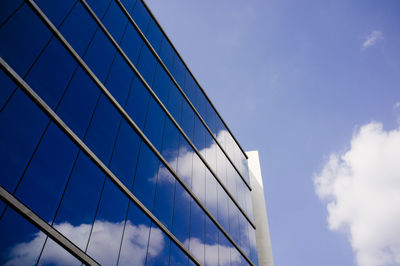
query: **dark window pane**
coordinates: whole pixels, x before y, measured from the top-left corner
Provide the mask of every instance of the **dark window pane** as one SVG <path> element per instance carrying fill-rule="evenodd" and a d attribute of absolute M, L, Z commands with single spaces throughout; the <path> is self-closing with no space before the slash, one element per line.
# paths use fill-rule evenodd
<path fill-rule="evenodd" d="M 84 58 L 85 61 L 89 67 L 94 73 L 103 84 L 110 67 L 111 63 L 114 56 L 116 52 L 116 50 L 104 33 L 100 30 L 98 30 L 95 35 Z"/>
<path fill-rule="evenodd" d="M 173 68 L 171 72 L 174 77 L 174 78 L 181 88 L 184 88 L 185 76 L 185 72 L 187 71 L 183 63 L 176 53 L 175 55 L 174 58 L 174 63 Z"/>
<path fill-rule="evenodd" d="M 54 223 L 59 227 L 58 230 L 67 237 L 80 248 L 85 250 L 94 218 L 96 209 L 100 196 L 101 191 L 105 178 L 103 172 L 94 165 L 87 156 L 80 152 L 77 161 L 71 174 L 71 176 Z M 71 233 L 71 228 L 73 228 L 75 233 Z"/>
<path fill-rule="evenodd" d="M 13 192 L 41 136 L 47 123 L 48 119 L 25 94 L 18 89 L 12 99 L 0 114 L 0 145 L 0 167 L 2 170 L 1 185 L 10 192 Z"/>
<path fill-rule="evenodd" d="M 128 20 L 116 2 L 117 1 L 112 1 L 110 7 L 102 21 L 105 27 L 106 27 L 117 43 L 119 43 L 122 37 L 123 32 L 127 25 L 128 21 Z M 105 0 L 106 2 L 110 2 L 109 0 Z M 92 1 L 95 2 L 99 2 L 96 0 Z"/>
<path fill-rule="evenodd" d="M 129 90 L 132 87 L 133 77 L 134 76 L 130 68 L 126 63 L 124 59 L 118 54 L 117 54 L 114 61 L 108 77 L 107 81 L 105 85 L 108 90 L 119 103 L 121 106 L 125 106 Z"/>
<path fill-rule="evenodd" d="M 138 209 L 134 203 L 130 202 L 129 205 L 129 210 L 126 222 L 124 226 L 124 233 L 122 242 L 121 247 L 118 265 L 124 266 L 131 265 L 144 265 L 145 263 L 147 249 L 150 231 L 150 221 L 148 217 L 143 214 L 143 212 Z"/>
<path fill-rule="evenodd" d="M 34 61 L 50 37 L 50 33 L 46 27 L 27 5 L 24 5 L 9 21 L 0 28 L 0 55 L 19 75 L 23 76 Z M 27 40 L 29 40 L 29 49 L 27 49 Z"/>
<path fill-rule="evenodd" d="M 73 165 L 74 160 L 77 153 L 78 149 L 62 131 L 53 124 L 50 124 L 29 166 L 20 183 L 16 192 L 16 197 L 41 216 L 46 221 L 52 221 L 63 191 L 68 179 L 69 173 Z"/>
<path fill-rule="evenodd" d="M 162 103 L 166 106 L 167 106 L 168 100 L 169 89 L 172 85 L 172 82 L 169 77 L 159 63 L 157 63 L 156 75 L 155 76 L 154 82 L 152 88 L 155 93 Z"/>
<path fill-rule="evenodd" d="M 163 62 L 170 72 L 172 71 L 174 55 L 175 53 L 171 45 L 164 35 L 161 41 L 161 45 L 159 55 Z"/>
<path fill-rule="evenodd" d="M 200 120 L 197 116 L 194 116 L 194 137 L 193 142 L 196 147 L 202 156 L 205 158 L 206 153 L 205 148 L 206 150 L 205 139 L 205 135 L 208 134 L 206 131 L 204 126 Z"/>
<path fill-rule="evenodd" d="M 126 9 L 127 9 L 128 12 L 131 12 L 135 5 L 137 1 L 138 0 L 121 0 L 121 1 Z"/>
<path fill-rule="evenodd" d="M 15 12 L 17 9 L 23 2 L 22 0 L 3 0 L 2 2 L 2 6 L 0 10 L 0 24 L 4 23 L 5 20 L 9 18 L 9 16 L 12 16 L 13 12 Z"/>
<path fill-rule="evenodd" d="M 104 16 L 112 0 L 87 0 L 87 2 L 91 8 L 100 19 Z"/>
<path fill-rule="evenodd" d="M 0 93 L 0 109 L 1 111 L 9 100 L 12 95 L 15 91 L 16 90 L 16 86 L 10 78 L 1 70 L 0 71 L 0 82 L 1 86 Z"/>
<path fill-rule="evenodd" d="M 208 134 L 206 134 L 206 145 L 208 146 L 205 153 L 206 156 L 205 157 L 208 163 L 213 171 L 216 172 L 216 165 L 217 163 L 216 161 L 217 155 L 216 153 L 217 145 L 213 138 Z"/>
<path fill-rule="evenodd" d="M 26 81 L 35 91 L 50 107 L 54 109 L 61 97 L 77 65 L 76 61 L 71 57 L 58 40 L 57 41 L 54 37 L 50 43 L 27 76 Z"/>
<path fill-rule="evenodd" d="M 130 93 L 126 108 L 127 112 L 133 120 L 138 126 L 139 128 L 143 130 L 148 105 L 150 97 L 150 94 L 144 86 L 142 82 L 137 79 L 134 80 L 133 85 L 132 92 Z"/>
<path fill-rule="evenodd" d="M 164 125 L 164 122 L 166 118 L 166 114 L 165 113 L 154 99 L 151 96 L 150 100 L 147 117 L 146 120 L 144 132 L 145 134 L 154 146 L 160 151 L 161 149 L 162 137 Z"/>
<path fill-rule="evenodd" d="M 155 21 L 151 19 L 148 26 L 147 32 L 145 33 L 147 40 L 148 40 L 155 51 L 158 52 L 160 47 L 161 38 L 163 37 L 162 34 L 162 33 Z"/>
<path fill-rule="evenodd" d="M 35 2 L 46 15 L 55 26 L 58 27 L 67 14 L 73 6 L 75 2 L 78 2 L 75 0 L 55 1 L 53 0 L 36 0 Z"/>
<path fill-rule="evenodd" d="M 189 237 L 189 227 L 190 205 L 190 196 L 179 183 L 176 183 L 175 197 L 174 202 L 174 212 L 173 219 L 172 232 L 177 238 L 180 242 L 184 244 L 187 249 L 188 247 L 188 241 L 186 241 Z"/>
<path fill-rule="evenodd" d="M 124 35 L 120 45 L 121 47 L 127 55 L 133 64 L 136 64 L 138 59 L 143 42 L 142 38 L 139 35 L 135 29 L 132 25 L 129 25 Z"/>
<path fill-rule="evenodd" d="M 132 188 L 134 174 L 136 167 L 138 152 L 139 152 L 140 138 L 127 123 L 124 119 L 121 125 L 120 131 L 117 139 L 115 148 L 110 166 L 110 170 L 124 183 L 127 188 Z"/>
<path fill-rule="evenodd" d="M 144 6 L 142 2 L 143 1 L 137 1 L 137 2 L 132 12 L 131 11 L 131 15 L 134 20 L 139 27 L 142 32 L 146 32 L 146 30 L 148 23 L 150 19 L 150 15 Z"/>
<path fill-rule="evenodd" d="M 99 102 L 97 107 L 87 135 L 87 139 L 85 142 L 89 148 L 93 151 L 100 160 L 107 165 L 108 165 L 115 140 L 119 124 L 120 124 L 121 118 L 120 114 L 118 112 L 106 97 L 102 95 Z"/>
<path fill-rule="evenodd" d="M 167 107 L 168 110 L 177 122 L 181 120 L 181 113 L 182 107 L 183 97 L 180 92 L 179 92 L 175 86 L 174 86 L 170 88 L 170 89 Z"/>
<path fill-rule="evenodd" d="M 176 181 L 174 176 L 169 172 L 167 168 L 161 164 L 158 172 L 155 198 L 153 214 L 169 229 L 171 229 L 172 217 L 173 207 L 173 203 L 175 188 L 175 183 Z"/>
<path fill-rule="evenodd" d="M 100 95 L 99 89 L 80 67 L 73 78 L 58 110 L 57 113 L 69 127 L 73 130 L 76 135 L 82 139 L 87 129 L 88 125 L 96 104 Z"/>
<path fill-rule="evenodd" d="M 222 232 L 219 232 L 219 243 L 218 247 L 219 259 L 219 265 L 231 265 L 231 250 L 233 250 L 234 249 L 232 245 L 225 236 Z M 239 259 L 239 257 L 235 258 L 232 258 L 235 263 Z"/>
<path fill-rule="evenodd" d="M 133 191 L 135 195 L 148 209 L 152 209 L 153 205 L 155 188 L 155 180 L 159 165 L 159 160 L 150 149 L 150 148 L 142 142 L 141 147 L 139 160 L 134 182 Z"/>
<path fill-rule="evenodd" d="M 151 87 L 152 85 L 153 80 L 156 64 L 156 60 L 154 56 L 146 45 L 143 45 L 137 67 L 139 71 L 142 76 Z"/>
<path fill-rule="evenodd" d="M 249 256 L 252 261 L 253 261 L 255 265 L 258 265 L 257 249 L 256 244 L 256 240 L 255 231 L 248 222 L 249 233 L 250 251 L 250 256 Z"/>
<path fill-rule="evenodd" d="M 107 177 L 101 198 L 93 228 L 88 246 L 87 253 L 98 262 L 102 265 L 116 265 L 122 237 L 129 200 Z"/>
<path fill-rule="evenodd" d="M 98 27 L 94 20 L 90 16 L 85 9 L 80 3 L 77 3 L 69 16 L 60 28 L 61 32 L 65 38 L 79 55 L 82 56 L 88 45 L 90 40 Z"/>
<path fill-rule="evenodd" d="M 193 110 L 186 101 L 183 101 L 182 106 L 182 114 L 180 124 L 183 130 L 189 138 L 189 139 L 193 141 L 194 127 L 194 114 Z"/>

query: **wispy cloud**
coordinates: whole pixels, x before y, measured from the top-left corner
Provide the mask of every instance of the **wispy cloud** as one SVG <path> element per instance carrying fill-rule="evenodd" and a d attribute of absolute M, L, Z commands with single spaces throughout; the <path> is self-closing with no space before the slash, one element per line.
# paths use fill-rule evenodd
<path fill-rule="evenodd" d="M 400 154 L 400 128 L 392 131 L 384 131 L 381 123 L 371 123 L 364 126 L 353 136 L 350 149 L 342 155 L 332 154 L 322 171 L 314 179 L 317 196 L 326 201 L 328 213 L 328 225 L 331 230 L 338 230 L 343 227 L 348 233 L 348 237 L 356 256 L 358 266 L 366 266 L 400 265 L 400 166 L 399 162 Z"/>
<path fill-rule="evenodd" d="M 376 44 L 379 40 L 383 39 L 383 35 L 381 31 L 377 30 L 373 30 L 365 39 L 365 40 L 362 45 L 362 49 L 364 50 Z"/>

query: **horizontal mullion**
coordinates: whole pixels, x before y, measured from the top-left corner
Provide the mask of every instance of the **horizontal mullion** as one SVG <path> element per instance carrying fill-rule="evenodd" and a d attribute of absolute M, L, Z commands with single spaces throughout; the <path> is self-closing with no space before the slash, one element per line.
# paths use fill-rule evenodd
<path fill-rule="evenodd" d="M 177 82 L 164 63 L 152 46 L 143 33 L 124 6 L 119 0 L 115 0 L 120 7 L 123 12 L 139 34 L 146 44 L 168 75 L 173 82 L 184 98 L 188 103 L 204 126 L 209 133 L 220 148 L 229 161 L 241 178 L 248 188 L 251 190 L 251 186 L 243 176 L 226 152 L 222 146 L 212 132 L 206 123 L 190 100 Z"/>

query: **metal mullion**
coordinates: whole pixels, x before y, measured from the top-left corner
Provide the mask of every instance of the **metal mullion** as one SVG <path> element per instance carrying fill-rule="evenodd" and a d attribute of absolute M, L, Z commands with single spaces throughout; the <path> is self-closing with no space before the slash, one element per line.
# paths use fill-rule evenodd
<path fill-rule="evenodd" d="M 99 265 L 95 260 L 85 253 L 68 239 L 46 222 L 30 209 L 17 199 L 0 185 L 0 197 L 6 204 L 12 208 L 50 238 L 75 257 L 83 263 L 90 265 Z"/>
<path fill-rule="evenodd" d="M 145 135 L 131 118 L 100 81 L 76 52 L 55 27 L 33 0 L 26 0 L 32 9 L 47 26 L 50 30 L 80 65 L 101 90 L 114 106 L 121 114 L 134 130 L 138 134 L 154 153 L 163 163 L 185 189 L 199 205 L 220 230 L 239 251 L 248 262 L 253 265 L 251 261 L 225 230 L 181 179 L 170 166 L 166 160 Z M 152 217 L 158 226 L 163 229 L 164 232 L 194 261 L 199 264 L 195 257 L 187 251 L 184 247 L 166 227 L 134 196 L 121 182 L 97 157 L 65 124 L 41 99 L 32 89 L 29 90 L 36 96 L 32 98 L 39 104 L 42 105 L 43 110 L 58 119 L 57 123 L 60 123 L 60 126 L 64 128 L 68 136 L 70 136 L 79 146 L 84 147 L 84 150 L 88 155 L 96 160 L 96 164 L 106 172 L 117 186 L 125 193 L 130 196 L 135 203 L 150 217 Z M 138 76 L 149 89 L 148 85 L 140 74 L 138 72 Z M 19 79 L 17 83 L 22 81 L 24 85 L 30 88 L 18 75 Z M 103 31 L 105 29 L 102 23 L 98 22 Z M 249 220 L 248 220 L 251 226 L 255 228 L 254 224 Z M 159 99 L 156 97 L 154 98 L 160 103 Z M 134 65 L 132 69 L 137 71 Z M 244 212 L 244 218 L 248 219 Z M 187 138 L 186 133 L 183 137 Z M 6 64 L 4 60 L 0 60 L 3 62 Z M 16 73 L 10 68 L 12 72 Z"/>
<path fill-rule="evenodd" d="M 184 253 L 188 256 L 198 265 L 201 265 L 196 259 L 170 231 L 153 215 L 113 173 L 105 165 L 83 142 L 61 119 L 34 91 L 5 61 L 1 57 L 0 59 L 1 67 L 8 75 L 21 89 L 67 136 L 77 145 L 80 150 L 84 152 L 101 171 L 103 171 L 114 184 L 132 201 L 136 204 L 138 208 L 142 211 L 169 237 L 181 248 Z M 143 134 L 142 138 L 147 141 L 147 139 Z M 136 124 L 133 125 L 137 127 Z"/>
<path fill-rule="evenodd" d="M 215 141 L 234 168 L 247 186 L 251 191 L 251 186 L 244 178 L 241 173 L 237 168 L 230 157 L 229 157 L 224 149 L 212 132 L 206 123 L 185 93 L 175 79 L 156 52 L 149 42 L 146 37 L 137 25 L 123 5 L 119 0 L 115 0 L 120 7 L 123 12 L 131 23 L 142 38 L 158 61 L 180 92 L 184 98 L 188 103 L 191 107 L 202 123 L 206 129 Z"/>
<path fill-rule="evenodd" d="M 91 8 L 86 2 L 85 0 L 80 0 L 81 2 L 93 18 L 97 23 L 107 37 L 112 43 L 116 48 L 126 62 L 135 73 L 145 86 L 152 96 L 160 106 L 177 128 L 184 137 L 189 144 L 212 174 L 223 189 L 238 208 L 240 212 L 244 215 L 246 219 L 255 230 L 255 226 L 247 214 L 241 207 L 236 200 L 211 168 L 207 162 L 200 153 L 186 134 L 174 118 L 169 112 L 161 101 L 148 84 L 134 65 L 121 48 L 102 23 L 98 18 Z M 150 45 L 151 51 L 153 49 Z"/>

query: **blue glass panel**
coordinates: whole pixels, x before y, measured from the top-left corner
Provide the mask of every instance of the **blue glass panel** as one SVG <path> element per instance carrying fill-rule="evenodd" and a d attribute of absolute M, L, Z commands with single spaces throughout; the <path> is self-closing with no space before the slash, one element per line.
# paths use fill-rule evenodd
<path fill-rule="evenodd" d="M 161 149 L 163 129 L 164 127 L 164 122 L 166 118 L 166 114 L 164 112 L 155 100 L 151 97 L 149 105 L 148 112 L 146 120 L 144 132 L 145 134 L 154 146 L 160 151 Z"/>
<path fill-rule="evenodd" d="M 143 45 L 137 68 L 142 76 L 151 87 L 152 85 L 153 80 L 156 64 L 156 60 L 154 56 L 146 45 Z"/>
<path fill-rule="evenodd" d="M 80 153 L 72 171 L 68 185 L 64 193 L 60 207 L 54 220 L 55 227 L 81 249 L 85 250 L 95 215 L 96 208 L 98 204 L 102 187 L 105 180 L 103 172 L 96 166 L 93 163 L 86 155 L 81 152 Z"/>
<path fill-rule="evenodd" d="M 213 171 L 216 172 L 217 162 L 216 157 L 217 159 L 216 148 L 217 150 L 217 145 L 213 138 L 208 134 L 206 134 L 206 144 L 207 148 L 205 154 L 206 161 L 207 161 Z"/>
<path fill-rule="evenodd" d="M 167 265 L 167 264 L 169 257 L 169 245 L 170 239 L 153 223 L 151 227 L 149 242 L 148 251 L 147 249 L 146 265 Z"/>
<path fill-rule="evenodd" d="M 227 164 L 227 188 L 232 196 L 236 199 L 237 199 L 237 193 L 236 182 L 241 180 L 236 179 L 239 178 L 240 178 L 235 170 L 229 162 Z"/>
<path fill-rule="evenodd" d="M 112 160 L 109 168 L 128 188 L 132 188 L 133 182 L 134 173 L 136 168 L 137 158 L 141 139 L 139 137 L 132 129 L 125 120 L 123 120 L 121 126 L 119 134 L 116 142 Z"/>
<path fill-rule="evenodd" d="M 127 98 L 129 91 L 132 86 L 133 78 L 134 74 L 132 72 L 130 68 L 126 63 L 124 59 L 117 53 L 105 85 L 108 90 L 119 103 L 121 106 L 125 106 Z"/>
<path fill-rule="evenodd" d="M 156 23 L 152 18 L 149 23 L 148 28 L 145 34 L 145 35 L 147 39 L 150 43 L 154 50 L 157 52 L 160 50 L 160 46 L 161 40 L 163 36 L 161 31 Z"/>
<path fill-rule="evenodd" d="M 197 110 L 204 120 L 207 115 L 206 108 L 206 107 L 208 103 L 207 99 L 201 91 L 201 90 L 196 83 L 194 86 L 196 88 L 195 91 L 197 91 L 196 104 L 195 106 Z"/>
<path fill-rule="evenodd" d="M 13 97 L 0 114 L 0 140 L 0 167 L 2 170 L 1 185 L 10 192 L 14 190 L 42 134 L 47 123 L 48 119 L 24 93 L 19 90 L 17 90 Z"/>
<path fill-rule="evenodd" d="M 20 6 L 23 2 L 22 0 L 3 0 L 1 4 L 0 13 L 0 25 L 2 25 L 6 20 L 10 18 L 13 14 Z"/>
<path fill-rule="evenodd" d="M 35 2 L 46 15 L 50 20 L 56 27 L 59 27 L 62 22 L 62 21 L 77 1 L 75 0 L 56 1 L 52 0 L 35 0 Z"/>
<path fill-rule="evenodd" d="M 23 76 L 39 54 L 50 37 L 50 32 L 46 27 L 27 5 L 23 5 L 23 7 L 16 12 L 14 16 L 3 25 L 0 29 L 0 55 L 19 75 Z M 27 40 L 29 40 L 29 49 L 27 49 Z"/>
<path fill-rule="evenodd" d="M 180 133 L 176 127 L 170 119 L 166 119 L 165 124 L 163 136 L 163 140 L 161 152 L 163 156 L 167 161 L 174 171 L 178 170 L 177 169 L 177 165 L 179 148 L 179 137 Z"/>
<path fill-rule="evenodd" d="M 258 265 L 257 249 L 256 244 L 256 240 L 255 231 L 248 222 L 249 235 L 250 249 L 250 256 L 249 256 L 251 260 L 252 260 L 255 265 Z"/>
<path fill-rule="evenodd" d="M 183 98 L 182 94 L 181 94 L 175 86 L 174 86 L 170 88 L 169 93 L 167 108 L 176 121 L 180 121 L 181 119 L 181 114 Z"/>
<path fill-rule="evenodd" d="M 127 28 L 122 40 L 120 44 L 121 49 L 122 48 L 133 64 L 136 64 L 143 44 L 143 40 L 132 25 L 129 25 Z"/>
<path fill-rule="evenodd" d="M 206 216 L 205 219 L 206 220 L 205 225 L 206 230 L 205 235 L 205 265 L 209 265 L 211 266 L 218 265 L 218 239 L 219 231 L 215 224 Z"/>
<path fill-rule="evenodd" d="M 87 140 L 85 142 L 87 145 L 96 155 L 103 163 L 108 164 L 115 141 L 118 128 L 121 118 L 120 114 L 118 112 L 106 97 L 102 95 L 99 102 L 97 107 L 92 121 L 89 128 L 87 136 Z"/>
<path fill-rule="evenodd" d="M 101 198 L 93 228 L 90 238 L 87 250 L 87 253 L 99 263 L 102 265 L 116 265 L 122 237 L 129 200 L 107 177 Z"/>
<path fill-rule="evenodd" d="M 13 93 L 15 93 L 16 87 L 16 86 L 10 78 L 1 70 L 0 71 L 0 82 L 1 86 L 0 93 L 0 110 L 2 110 L 5 106 L 8 100 L 9 101 L 11 98 Z"/>
<path fill-rule="evenodd" d="M 172 71 L 174 56 L 175 53 L 174 50 L 168 40 L 163 36 L 162 40 L 161 41 L 161 45 L 159 55 L 163 62 L 170 72 Z"/>
<path fill-rule="evenodd" d="M 225 236 L 222 232 L 219 232 L 219 244 L 218 249 L 219 265 L 231 265 L 231 250 L 233 250 L 234 249 L 232 245 Z M 240 260 L 240 257 L 236 257 L 238 258 L 232 258 L 234 262 Z"/>
<path fill-rule="evenodd" d="M 199 89 L 192 76 L 188 71 L 185 71 L 185 82 L 184 87 L 181 87 L 190 101 L 196 108 L 197 109 L 198 104 L 198 99 Z"/>
<path fill-rule="evenodd" d="M 71 77 L 73 72 L 77 65 L 76 62 L 63 47 L 59 41 L 54 38 L 52 40 L 26 77 L 26 81 L 35 91 L 53 110 L 58 103 L 65 89 L 67 84 Z"/>
<path fill-rule="evenodd" d="M 187 256 L 175 243 L 171 241 L 169 264 L 170 265 L 174 265 L 181 266 L 188 265 L 189 258 Z"/>
<path fill-rule="evenodd" d="M 153 205 L 155 188 L 155 180 L 159 165 L 159 160 L 150 149 L 150 148 L 142 142 L 140 152 L 137 169 L 134 181 L 133 192 L 138 199 L 149 209 L 152 209 Z"/>
<path fill-rule="evenodd" d="M 148 23 L 150 19 L 150 15 L 147 10 L 144 6 L 142 2 L 143 1 L 137 1 L 137 2 L 132 12 L 131 11 L 131 15 L 134 20 L 139 27 L 142 32 L 146 32 L 146 30 Z"/>
<path fill-rule="evenodd" d="M 67 125 L 69 127 L 73 130 L 76 135 L 82 139 L 87 129 L 91 117 L 100 95 L 99 89 L 80 67 L 74 76 L 64 97 L 59 108 L 58 107 L 57 113 Z"/>
<path fill-rule="evenodd" d="M 193 140 L 194 132 L 194 114 L 193 110 L 186 101 L 183 101 L 182 106 L 182 113 L 180 123 L 180 125 L 190 140 Z"/>
<path fill-rule="evenodd" d="M 174 58 L 174 64 L 171 72 L 174 78 L 181 88 L 184 88 L 185 78 L 185 72 L 187 71 L 183 63 L 176 53 L 175 55 Z"/>
<path fill-rule="evenodd" d="M 116 41 L 117 42 L 119 43 L 122 37 L 122 35 L 127 25 L 128 21 L 128 20 L 116 2 L 117 1 L 112 1 L 110 7 L 102 21 L 104 25 Z M 109 2 L 109 0 L 105 0 L 103 1 Z M 97 0 L 93 1 L 97 3 Z"/>
<path fill-rule="evenodd" d="M 169 230 L 171 228 L 173 208 L 173 202 L 175 190 L 175 182 L 176 182 L 175 178 L 167 169 L 163 164 L 161 164 L 158 172 L 157 179 L 155 199 L 153 213 Z"/>
<path fill-rule="evenodd" d="M 126 106 L 126 110 L 129 115 L 138 126 L 139 128 L 143 130 L 147 109 L 150 97 L 150 94 L 144 86 L 142 82 L 137 79 L 134 79 L 132 91 L 129 96 L 128 102 Z"/>
<path fill-rule="evenodd" d="M 232 238 L 236 243 L 240 243 L 239 226 L 239 220 L 238 215 L 242 215 L 238 212 L 240 212 L 236 206 L 231 199 L 228 199 L 229 223 L 229 230 L 228 232 Z"/>
<path fill-rule="evenodd" d="M 250 245 L 248 227 L 248 223 L 244 216 L 240 214 L 239 215 L 239 220 L 238 218 L 239 223 L 240 241 L 238 244 L 248 257 L 250 254 L 250 248 L 249 250 Z"/>
<path fill-rule="evenodd" d="M 2 265 L 33 265 L 36 263 L 45 240 L 45 235 L 42 233 L 35 227 L 23 218 L 12 209 L 8 207 L 4 215 L 0 220 L 0 263 Z"/>
<path fill-rule="evenodd" d="M 124 233 L 121 245 L 121 249 L 119 259 L 117 264 L 123 266 L 132 265 L 144 265 L 145 263 L 147 249 L 150 231 L 150 220 L 145 216 L 143 212 L 136 207 L 137 206 L 130 201 L 128 215 L 124 227 Z"/>
<path fill-rule="evenodd" d="M 122 3 L 129 13 L 130 12 L 131 12 L 135 5 L 137 1 L 138 0 L 121 0 Z"/>
<path fill-rule="evenodd" d="M 194 116 L 194 132 L 193 143 L 202 156 L 205 158 L 206 152 L 205 150 L 206 148 L 205 142 L 206 134 L 208 134 L 204 126 L 198 117 L 199 116 Z"/>
<path fill-rule="evenodd" d="M 153 90 L 157 96 L 165 106 L 166 106 L 168 102 L 168 98 L 169 90 L 172 85 L 172 82 L 169 77 L 159 63 L 157 63 L 155 78 L 152 87 Z"/>
<path fill-rule="evenodd" d="M 82 56 L 86 50 L 90 40 L 94 36 L 95 31 L 98 27 L 96 23 L 90 16 L 82 5 L 81 3 L 77 3 L 69 16 L 60 28 L 60 30 L 64 37 L 79 55 Z"/>
<path fill-rule="evenodd" d="M 99 79 L 103 84 L 110 67 L 110 65 L 115 54 L 116 50 L 104 33 L 100 30 L 98 30 L 95 35 L 92 41 L 84 58 L 85 61 L 89 67 Z"/>
<path fill-rule="evenodd" d="M 29 166 L 20 183 L 16 192 L 16 197 L 18 198 L 38 214 L 46 221 L 51 221 L 53 218 L 65 186 L 67 182 L 70 170 L 73 165 L 74 159 L 77 153 L 78 149 L 62 131 L 52 123 L 47 130 Z"/>
<path fill-rule="evenodd" d="M 172 232 L 182 244 L 184 244 L 187 249 L 190 242 L 185 241 L 189 239 L 189 229 L 190 223 L 189 225 L 190 207 L 190 196 L 182 186 L 177 182 L 176 185 L 174 204 L 174 212 L 173 219 Z"/>
<path fill-rule="evenodd" d="M 204 264 L 205 240 L 205 214 L 196 202 L 192 199 L 191 199 L 190 222 L 190 232 L 189 249 L 191 252 L 197 259 L 201 264 Z"/>
<path fill-rule="evenodd" d="M 87 2 L 91 8 L 95 13 L 97 16 L 97 17 L 101 19 L 105 15 L 110 4 L 111 1 L 112 3 L 112 0 L 87 0 Z"/>
<path fill-rule="evenodd" d="M 216 173 L 219 179 L 221 180 L 224 185 L 226 185 L 226 158 L 219 146 L 216 146 L 217 158 L 217 169 Z"/>
<path fill-rule="evenodd" d="M 193 156 L 194 152 L 187 141 L 186 141 L 182 135 L 180 135 L 179 140 L 180 143 L 179 148 L 179 155 L 177 161 L 177 173 L 178 175 L 191 190 L 192 184 L 192 180 L 193 160 Z"/>

